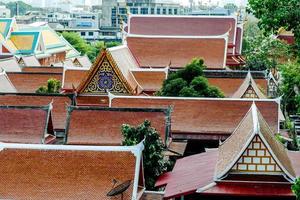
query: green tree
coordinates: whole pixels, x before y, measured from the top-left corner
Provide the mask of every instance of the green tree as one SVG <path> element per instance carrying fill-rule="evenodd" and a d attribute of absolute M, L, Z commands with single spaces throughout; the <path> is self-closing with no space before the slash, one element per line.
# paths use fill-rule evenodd
<path fill-rule="evenodd" d="M 285 64 L 280 67 L 282 78 L 280 89 L 281 96 L 282 94 L 283 96 L 283 100 L 284 112 L 285 110 L 290 114 L 295 114 L 300 112 L 300 96 L 299 92 L 300 86 L 300 64 L 296 62 L 292 63 L 293 62 L 288 62 L 290 63 Z"/>
<path fill-rule="evenodd" d="M 195 97 L 224 97 L 223 93 L 217 88 L 209 85 L 208 81 L 203 75 L 203 71 L 205 68 L 204 61 L 201 59 L 192 59 L 191 63 L 187 64 L 185 68 L 170 74 L 163 84 L 162 89 L 155 95 L 162 96 L 166 96 Z"/>
<path fill-rule="evenodd" d="M 53 79 L 49 79 L 47 82 L 47 86 L 43 86 L 39 87 L 36 91 L 36 93 L 59 93 L 61 86 L 61 82 L 59 80 Z"/>
<path fill-rule="evenodd" d="M 79 34 L 74 32 L 63 32 L 62 35 L 73 47 L 83 55 L 90 53 L 93 51 L 92 47 L 82 38 L 81 38 Z"/>
<path fill-rule="evenodd" d="M 298 51 L 298 56 L 300 56 L 300 14 L 299 9 L 300 11 L 300 5 L 299 0 L 249 0 L 248 2 L 249 4 L 248 11 L 254 14 L 259 20 L 259 27 L 263 30 L 265 34 L 269 35 L 271 33 L 276 35 L 280 27 L 293 31 L 295 38 L 296 43 L 296 47 Z"/>
<path fill-rule="evenodd" d="M 296 196 L 297 200 L 300 200 L 300 178 L 297 178 L 295 181 L 295 182 L 292 186 L 291 188 L 293 192 Z"/>
<path fill-rule="evenodd" d="M 246 23 L 245 28 L 243 43 L 243 54 L 247 60 L 245 68 L 253 70 L 263 70 L 273 68 L 277 68 L 278 65 L 286 62 L 289 60 L 293 60 L 294 56 L 289 45 L 282 41 L 275 38 L 271 36 L 265 36 L 259 28 L 257 24 L 257 20 L 250 17 L 249 21 Z"/>
<path fill-rule="evenodd" d="M 136 127 L 131 126 L 127 124 L 122 125 L 122 134 L 124 138 L 123 145 L 130 146 L 135 145 L 139 143 L 144 140 L 144 145 L 145 147 L 143 153 L 143 157 L 144 171 L 146 188 L 151 190 L 154 189 L 155 182 L 157 177 L 163 173 L 167 169 L 168 163 L 164 158 L 163 153 L 164 149 L 164 145 L 157 131 L 151 126 L 151 121 L 145 120 L 144 122 Z"/>
<path fill-rule="evenodd" d="M 98 41 L 94 43 L 88 43 L 85 39 L 81 38 L 81 37 L 78 33 L 74 32 L 63 32 L 62 35 L 75 49 L 81 53 L 81 55 L 85 55 L 86 54 L 92 62 L 94 62 L 99 53 L 102 49 L 107 48 L 108 48 L 120 45 L 121 43 L 114 41 L 105 43 L 104 41 Z"/>

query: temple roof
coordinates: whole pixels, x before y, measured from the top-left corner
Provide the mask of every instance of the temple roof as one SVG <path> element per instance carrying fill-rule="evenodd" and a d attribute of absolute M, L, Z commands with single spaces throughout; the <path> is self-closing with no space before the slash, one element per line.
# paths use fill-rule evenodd
<path fill-rule="evenodd" d="M 67 105 L 71 105 L 72 101 L 71 96 L 66 95 L 54 94 L 50 94 L 44 95 L 46 94 L 42 94 L 28 93 L 30 94 L 10 93 L 6 94 L 2 93 L 1 95 L 0 93 L 0 106 L 42 106 L 47 105 L 52 102 L 53 109 L 52 110 L 52 117 L 53 125 L 54 129 L 65 129 L 67 112 Z"/>
<path fill-rule="evenodd" d="M 194 16 L 166 15 L 168 16 L 160 15 L 129 15 L 128 26 L 128 30 L 129 34 L 146 35 L 159 35 L 192 36 L 205 36 L 222 35 L 229 32 L 229 43 L 235 43 L 235 36 L 236 26 L 237 20 L 235 16 Z"/>
<path fill-rule="evenodd" d="M 73 67 L 64 67 L 63 76 L 62 88 L 65 89 L 75 89 L 79 86 L 82 81 L 87 75 L 89 73 L 89 69 L 85 68 Z"/>
<path fill-rule="evenodd" d="M 130 182 L 127 189 L 123 192 L 123 200 L 139 199 L 142 194 L 144 187 L 139 180 L 143 179 L 142 174 L 139 173 L 141 169 L 141 157 L 143 148 L 143 144 L 127 147 L 110 147 L 59 145 L 40 145 L 8 144 L 0 143 L 0 158 L 2 161 L 0 164 L 0 188 L 1 198 L 8 199 L 30 199 L 34 200 L 47 199 L 97 199 L 106 200 L 113 199 L 107 195 L 113 188 L 121 184 Z M 113 184 L 115 179 L 116 185 Z"/>
<path fill-rule="evenodd" d="M 27 67 L 22 67 L 22 72 L 29 72 L 46 73 L 61 73 L 62 75 L 63 71 L 63 67 L 47 66 L 25 66 Z"/>
<path fill-rule="evenodd" d="M 62 73 L 54 73 L 34 72 L 7 72 L 8 77 L 16 88 L 18 92 L 23 93 L 34 93 L 39 87 L 47 85 L 47 81 L 52 78 L 56 79 L 57 80 L 62 81 Z"/>
<path fill-rule="evenodd" d="M 0 106 L 0 133 L 1 137 L 0 141 L 8 143 L 27 143 L 34 144 L 46 143 L 45 139 L 48 133 L 51 133 L 51 129 L 53 131 L 51 115 L 51 109 L 52 105 L 51 104 L 48 106 Z"/>
<path fill-rule="evenodd" d="M 107 90 L 114 93 L 127 94 L 139 94 L 142 90 L 129 69 L 132 67 L 135 62 L 134 58 L 129 56 L 131 56 L 130 52 L 126 46 L 119 46 L 121 47 L 116 47 L 105 50 L 99 55 L 93 65 L 88 72 L 79 85 L 76 90 L 80 93 L 86 93 L 103 94 L 107 93 Z"/>
<path fill-rule="evenodd" d="M 287 151 L 284 146 L 280 142 L 275 139 L 274 135 L 274 131 L 272 131 L 268 124 L 258 110 L 254 102 L 251 107 L 243 119 L 232 134 L 224 143 L 220 145 L 219 150 L 218 161 L 216 167 L 215 176 L 215 180 L 220 180 L 224 178 L 224 177 L 238 160 L 255 136 L 259 136 L 275 161 L 276 163 L 290 180 L 294 180 L 296 176 L 291 162 L 288 156 Z"/>
<path fill-rule="evenodd" d="M 252 77 L 250 70 L 244 80 L 244 81 L 232 96 L 234 98 L 242 98 L 243 96 L 247 91 L 249 87 L 251 87 L 255 93 L 258 98 L 261 99 L 265 99 L 266 97 L 258 87 L 255 81 Z"/>
<path fill-rule="evenodd" d="M 168 199 L 185 195 L 199 193 L 199 195 L 221 196 L 227 196 L 270 197 L 293 197 L 294 195 L 290 188 L 292 183 L 288 182 L 268 182 L 266 176 L 259 174 L 255 175 L 256 171 L 249 173 L 244 173 L 245 177 L 242 179 L 229 180 L 226 175 L 233 166 L 238 159 L 239 161 L 241 155 L 255 137 L 259 136 L 262 140 L 269 151 L 271 155 L 280 166 L 289 180 L 293 181 L 295 177 L 299 175 L 300 171 L 300 152 L 295 152 L 287 151 L 282 144 L 277 141 L 274 136 L 272 131 L 264 118 L 257 109 L 256 104 L 253 104 L 239 124 L 234 132 L 224 143 L 220 145 L 219 149 L 209 149 L 202 153 L 180 159 L 176 163 L 172 171 L 164 174 L 160 176 L 156 183 L 157 187 L 165 186 L 164 199 Z M 268 181 L 273 174 L 275 180 L 277 175 L 272 173 L 268 175 Z M 221 181 L 223 177 L 225 180 Z M 199 173 L 194 173 L 196 171 Z"/>
<path fill-rule="evenodd" d="M 41 66 L 40 62 L 38 60 L 34 55 L 29 55 L 31 56 L 22 56 L 19 61 L 19 63 L 21 62 L 24 66 L 25 67 L 37 67 Z"/>
<path fill-rule="evenodd" d="M 75 66 L 86 68 L 90 68 L 92 65 L 92 63 L 86 55 L 84 56 L 79 56 L 75 58 L 73 62 Z"/>
<path fill-rule="evenodd" d="M 152 68 L 158 67 L 163 68 L 168 66 L 171 68 L 183 68 L 187 64 L 194 58 L 198 57 L 204 59 L 205 65 L 209 68 L 221 69 L 225 67 L 226 56 L 227 38 L 226 40 L 227 35 L 213 36 L 206 36 L 200 37 L 196 36 L 192 37 L 178 36 L 152 36 L 132 35 L 128 35 L 126 39 L 128 47 L 140 66 L 145 68 L 154 67 Z"/>
<path fill-rule="evenodd" d="M 224 139 L 228 137 L 234 130 L 251 106 L 253 100 L 241 99 L 204 98 L 192 98 L 158 97 L 146 97 L 138 96 L 140 97 L 128 96 L 115 96 L 110 99 L 112 107 L 130 107 L 151 108 L 172 106 L 173 110 L 171 115 L 172 121 L 172 127 L 171 127 L 173 138 L 192 138 L 196 139 L 209 137 L 210 139 L 220 137 Z M 273 132 L 278 132 L 279 119 L 278 118 L 278 108 L 279 106 L 276 100 L 254 100 L 266 120 L 269 124 Z"/>
<path fill-rule="evenodd" d="M 136 80 L 142 88 L 144 92 L 155 92 L 160 90 L 163 84 L 164 80 L 168 79 L 167 78 L 168 72 L 168 68 L 164 68 L 166 69 L 141 69 L 131 70 L 132 73 Z"/>
<path fill-rule="evenodd" d="M 163 142 L 166 143 L 167 138 L 169 138 L 170 124 L 169 109 L 150 109 L 144 108 L 140 109 L 130 108 L 113 108 L 89 107 L 91 106 L 83 107 L 74 107 L 72 106 L 68 108 L 68 117 L 66 133 L 67 135 L 66 144 L 99 145 L 121 145 L 123 138 L 121 132 L 121 128 L 123 124 L 128 124 L 132 126 L 136 126 L 144 122 L 144 120 L 148 120 L 151 122 L 151 126 L 157 130 Z"/>

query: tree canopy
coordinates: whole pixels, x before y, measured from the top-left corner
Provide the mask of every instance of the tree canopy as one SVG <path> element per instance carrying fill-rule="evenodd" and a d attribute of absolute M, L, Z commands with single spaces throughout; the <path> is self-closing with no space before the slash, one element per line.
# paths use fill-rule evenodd
<path fill-rule="evenodd" d="M 294 59 L 294 55 L 291 48 L 288 44 L 269 35 L 265 36 L 259 28 L 257 24 L 257 20 L 250 18 L 245 26 L 243 42 L 243 54 L 247 60 L 245 68 L 252 70 L 264 70 L 272 68 L 277 68 L 278 65 Z"/>
<path fill-rule="evenodd" d="M 224 97 L 223 93 L 216 87 L 209 85 L 208 81 L 203 75 L 203 71 L 205 67 L 203 59 L 192 59 L 191 63 L 187 64 L 185 68 L 172 73 L 168 77 L 164 82 L 161 90 L 156 95 L 163 96 L 196 97 Z"/>
<path fill-rule="evenodd" d="M 47 82 L 47 86 L 42 86 L 36 90 L 36 93 L 59 93 L 61 86 L 61 82 L 59 80 L 53 79 L 49 79 Z"/>
<path fill-rule="evenodd" d="M 249 0 L 248 2 L 249 4 L 248 11 L 254 14 L 259 20 L 258 24 L 261 29 L 264 33 L 268 35 L 271 33 L 276 34 L 281 26 L 287 30 L 293 31 L 295 38 L 296 43 L 296 47 L 298 50 L 298 56 L 300 56 L 300 4 L 299 0 Z"/>
<path fill-rule="evenodd" d="M 164 160 L 163 152 L 164 148 L 164 145 L 157 131 L 151 126 L 151 121 L 145 120 L 144 122 L 136 127 L 125 124 L 121 128 L 124 139 L 123 141 L 123 145 L 128 146 L 136 145 L 137 144 L 144 140 L 143 162 L 144 166 L 145 183 L 147 189 L 154 189 L 155 182 L 157 177 L 162 174 L 162 172 L 166 171 L 168 165 L 168 161 Z"/>
<path fill-rule="evenodd" d="M 293 63 L 290 62 L 285 64 L 280 67 L 282 78 L 282 80 L 280 88 L 281 95 L 283 95 L 283 104 L 286 110 L 289 114 L 295 114 L 300 112 L 300 91 L 299 93 L 300 85 L 300 64 L 295 62 Z"/>
<path fill-rule="evenodd" d="M 81 53 L 81 55 L 85 55 L 86 54 L 92 62 L 95 60 L 99 53 L 102 49 L 120 45 L 120 43 L 116 41 L 110 42 L 98 41 L 94 43 L 89 43 L 78 34 L 74 32 L 63 32 L 62 35 L 75 49 Z"/>

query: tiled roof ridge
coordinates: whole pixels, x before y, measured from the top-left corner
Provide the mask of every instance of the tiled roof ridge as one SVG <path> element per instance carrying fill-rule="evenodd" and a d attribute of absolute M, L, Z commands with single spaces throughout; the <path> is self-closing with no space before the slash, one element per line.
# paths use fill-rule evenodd
<path fill-rule="evenodd" d="M 293 174 L 295 174 L 293 168 L 289 166 L 291 166 L 290 161 L 287 155 L 285 156 L 287 161 L 283 162 L 278 158 L 278 153 L 285 154 L 287 154 L 286 150 L 281 143 L 275 139 L 273 135 L 271 135 L 272 131 L 269 126 L 260 113 L 254 101 L 251 107 L 245 116 L 241 121 L 241 122 L 238 127 L 242 124 L 246 118 L 251 112 L 252 116 L 252 125 L 253 129 L 252 132 L 244 142 L 244 143 L 239 150 L 238 154 L 233 160 L 224 167 L 224 165 L 221 171 L 216 167 L 214 180 L 217 181 L 223 179 L 224 177 L 238 160 L 253 139 L 254 137 L 258 135 L 262 140 L 264 144 L 267 148 L 272 156 L 276 161 L 276 162 L 284 172 L 286 176 L 287 176 L 289 181 L 293 181 L 295 178 Z M 270 143 L 270 141 L 268 142 L 264 134 L 268 134 L 269 136 L 268 138 L 272 140 L 271 142 L 274 142 L 276 146 L 274 147 L 273 148 L 276 148 L 277 154 L 277 155 L 275 154 Z M 220 147 L 224 146 L 224 144 L 226 144 L 234 138 L 235 134 L 238 129 L 239 128 L 237 128 L 233 133 Z M 268 129 L 267 131 L 262 131 L 261 125 L 265 125 Z M 286 168 L 285 165 L 288 165 L 289 169 Z M 277 152 L 278 146 L 281 147 Z M 290 163 L 284 163 L 288 161 Z M 218 158 L 219 160 L 222 158 Z M 217 166 L 219 163 L 218 161 Z M 263 123 L 265 124 L 260 124 Z M 220 152 L 219 155 L 220 157 Z"/>

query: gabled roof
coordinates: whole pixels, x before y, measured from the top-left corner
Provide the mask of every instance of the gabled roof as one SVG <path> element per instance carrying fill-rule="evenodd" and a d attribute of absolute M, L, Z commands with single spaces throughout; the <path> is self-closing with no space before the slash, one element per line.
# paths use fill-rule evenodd
<path fill-rule="evenodd" d="M 80 56 L 75 58 L 73 62 L 75 66 L 86 68 L 88 68 L 89 69 L 92 65 L 92 63 L 86 55 L 84 56 Z"/>
<path fill-rule="evenodd" d="M 77 89 L 78 93 L 106 94 L 107 90 L 113 93 L 122 94 L 137 94 L 141 91 L 140 87 L 136 81 L 132 74 L 123 64 L 132 61 L 126 60 L 122 60 L 126 54 L 124 54 L 127 50 L 122 47 L 114 47 L 116 48 L 111 48 L 107 50 L 103 50 L 101 54 L 100 53 L 89 72 L 85 77 L 80 84 Z"/>
<path fill-rule="evenodd" d="M 53 125 L 54 129 L 65 129 L 66 120 L 67 112 L 67 105 L 71 105 L 73 96 L 72 95 L 50 94 L 41 94 L 31 93 L 27 94 L 13 93 L 0 93 L 0 106 L 42 106 L 47 105 L 52 102 L 53 109 L 51 114 L 52 116 Z"/>
<path fill-rule="evenodd" d="M 243 97 L 249 88 L 254 91 L 256 96 L 260 99 L 265 99 L 266 97 L 261 91 L 258 87 L 256 83 L 252 77 L 250 70 L 244 80 L 244 81 L 239 88 L 232 96 L 232 98 L 243 98 Z"/>
<path fill-rule="evenodd" d="M 12 32 L 9 39 L 6 44 L 18 54 L 31 54 L 35 53 L 36 50 L 39 42 L 40 42 L 40 32 L 15 31 L 13 32 Z"/>
<path fill-rule="evenodd" d="M 34 55 L 29 55 L 31 56 L 23 56 L 19 59 L 19 63 L 23 65 L 25 67 L 36 67 L 41 66 L 40 62 L 38 60 Z"/>
<path fill-rule="evenodd" d="M 292 181 L 296 178 L 294 170 L 285 148 L 280 142 L 275 139 L 274 133 L 271 129 L 268 124 L 260 113 L 257 109 L 256 105 L 253 103 L 250 109 L 231 136 L 219 147 L 219 153 L 218 160 L 215 172 L 215 180 L 219 180 L 223 179 L 226 174 L 231 170 L 234 165 L 239 159 L 255 136 L 259 136 L 259 137 L 263 142 L 269 152 L 276 163 L 281 169 L 285 174 L 288 180 Z"/>
<path fill-rule="evenodd" d="M 13 18 L 0 18 L 0 42 L 2 37 L 3 40 L 5 40 L 9 34 L 10 30 L 11 32 L 11 27 L 13 23 Z"/>
<path fill-rule="evenodd" d="M 61 73 L 62 75 L 63 71 L 63 67 L 47 66 L 41 66 L 37 67 L 35 66 L 31 66 L 29 67 L 22 67 L 22 72 L 27 72 L 44 73 Z"/>
<path fill-rule="evenodd" d="M 162 35 L 201 36 L 223 35 L 229 31 L 229 43 L 235 43 L 235 34 L 237 23 L 236 16 L 204 16 L 170 15 L 129 15 L 128 26 L 128 34 L 151 35 Z"/>
<path fill-rule="evenodd" d="M 153 97 L 131 96 L 115 96 L 110 98 L 110 103 L 112 107 L 158 108 L 172 106 L 173 108 L 171 115 L 172 121 L 171 131 L 172 133 L 172 138 L 188 139 L 206 139 L 204 138 L 224 139 L 228 137 L 234 130 L 251 106 L 253 100 L 247 99 L 205 98 L 191 98 L 169 97 Z M 278 116 L 279 105 L 276 100 L 266 99 L 264 100 L 255 100 L 256 103 L 262 114 L 270 126 L 273 132 L 278 132 L 279 121 Z"/>
<path fill-rule="evenodd" d="M 5 71 L 0 68 L 0 92 L 4 93 L 7 92 L 17 92 L 16 88 L 14 86 L 9 79 Z"/>
<path fill-rule="evenodd" d="M 47 85 L 47 81 L 52 78 L 62 81 L 62 73 L 54 73 L 34 72 L 7 72 L 8 77 L 16 88 L 18 92 L 23 93 L 34 93 L 39 87 Z"/>
<path fill-rule="evenodd" d="M 174 167 L 172 171 L 162 174 L 158 179 L 155 185 L 156 187 L 160 187 L 165 186 L 164 197 L 166 199 L 177 197 L 190 194 L 195 193 L 198 188 L 206 186 L 209 183 L 213 182 L 214 169 L 217 162 L 218 149 L 212 149 L 205 152 L 190 156 L 185 157 L 177 160 Z"/>
<path fill-rule="evenodd" d="M 205 63 L 208 68 L 221 69 L 225 67 L 227 47 L 227 34 L 216 36 L 155 36 L 133 35 L 128 35 L 126 39 L 128 47 L 133 55 L 137 61 L 140 67 L 158 67 L 163 68 L 168 66 L 171 68 L 183 68 L 187 64 L 194 58 L 203 58 Z"/>
<path fill-rule="evenodd" d="M 52 105 L 51 104 L 48 106 L 0 106 L 0 142 L 13 143 L 29 143 L 33 144 L 46 143 L 45 139 L 47 134 L 53 131 L 51 115 L 51 109 Z"/>
<path fill-rule="evenodd" d="M 93 107 L 88 106 L 86 107 L 75 107 L 71 106 L 68 109 L 66 132 L 67 136 L 66 140 L 66 144 L 99 145 L 121 145 L 123 139 L 121 131 L 122 124 L 128 124 L 132 126 L 137 126 L 147 120 L 151 121 L 151 126 L 156 129 L 161 137 L 162 141 L 166 144 L 168 137 L 169 139 L 170 123 L 170 111 L 167 109 L 127 108 L 115 108 Z"/>
<path fill-rule="evenodd" d="M 15 57 L 11 57 L 13 58 L 9 58 L 0 60 L 0 68 L 4 69 L 7 72 L 21 72 L 21 69 Z"/>
<path fill-rule="evenodd" d="M 69 67 L 64 67 L 63 76 L 62 88 L 65 89 L 70 89 L 72 90 L 77 88 L 85 77 L 86 77 L 89 72 L 89 69 L 87 68 Z"/>
<path fill-rule="evenodd" d="M 210 84 L 217 87 L 223 92 L 226 97 L 233 98 L 233 96 L 239 89 L 245 80 L 245 78 L 234 78 L 226 77 L 228 78 L 216 77 L 214 78 L 207 78 L 209 83 Z M 255 82 L 258 86 L 260 88 L 264 91 L 267 92 L 268 82 L 265 78 L 261 79 L 254 79 Z M 238 98 L 237 96 L 236 98 Z"/>
<path fill-rule="evenodd" d="M 34 200 L 47 199 L 95 199 L 108 200 L 113 199 L 107 195 L 113 188 L 130 180 L 129 188 L 123 194 L 123 200 L 138 200 L 144 189 L 144 185 L 141 185 L 139 180 L 143 180 L 143 175 L 139 173 L 142 168 L 141 161 L 143 145 L 115 147 L 85 146 L 49 145 L 40 145 L 8 144 L 0 143 L 0 159 L 2 160 L 0 167 L 0 188 L 1 198 L 6 199 L 30 199 Z M 114 180 L 118 181 L 114 186 Z"/>
<path fill-rule="evenodd" d="M 142 88 L 144 92 L 152 92 L 159 91 L 161 88 L 163 84 L 164 80 L 166 80 L 168 75 L 168 68 L 164 68 L 166 69 L 135 69 L 131 70 L 132 73 L 136 80 Z"/>

